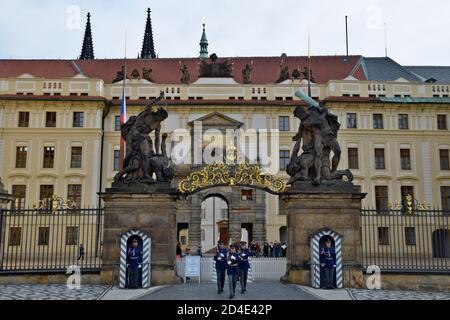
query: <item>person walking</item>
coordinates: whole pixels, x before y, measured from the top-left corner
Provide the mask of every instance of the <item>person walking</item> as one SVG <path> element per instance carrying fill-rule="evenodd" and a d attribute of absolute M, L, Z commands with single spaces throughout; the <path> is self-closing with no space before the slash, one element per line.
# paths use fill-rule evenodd
<path fill-rule="evenodd" d="M 323 288 L 328 289 L 333 289 L 334 271 L 336 267 L 336 259 L 335 248 L 333 247 L 330 239 L 326 239 L 325 245 L 322 249 L 320 253 L 320 263 L 323 269 L 324 273 L 324 281 Z"/>
<path fill-rule="evenodd" d="M 216 271 L 217 279 L 218 294 L 221 294 L 224 290 L 225 277 L 225 273 L 227 268 L 227 255 L 228 251 L 225 249 L 223 241 L 219 241 L 216 250 L 214 258 L 214 261 L 216 261 L 215 266 Z"/>
<path fill-rule="evenodd" d="M 249 259 L 253 254 L 253 252 L 247 248 L 245 240 L 240 243 L 240 259 L 238 263 L 239 273 L 239 277 L 241 289 L 241 294 L 243 294 L 246 290 L 247 279 L 248 273 L 248 269 L 250 268 Z"/>
<path fill-rule="evenodd" d="M 286 257 L 287 249 L 287 245 L 283 242 L 281 246 L 282 257 Z"/>
<path fill-rule="evenodd" d="M 84 261 L 85 251 L 84 245 L 82 244 L 80 244 L 79 249 L 79 255 L 77 260 L 78 262 L 81 258 L 82 261 Z"/>
<path fill-rule="evenodd" d="M 237 251 L 237 246 L 233 245 L 231 245 L 227 260 L 227 271 L 229 287 L 230 294 L 229 298 L 231 299 L 235 296 L 235 292 L 237 281 L 238 267 L 238 263 L 240 259 L 238 254 Z"/>
<path fill-rule="evenodd" d="M 181 259 L 182 253 L 182 246 L 181 242 L 178 242 L 176 248 L 176 259 L 179 260 Z"/>
<path fill-rule="evenodd" d="M 266 242 L 265 241 L 263 248 L 263 255 L 266 259 L 269 255 L 269 244 Z"/>

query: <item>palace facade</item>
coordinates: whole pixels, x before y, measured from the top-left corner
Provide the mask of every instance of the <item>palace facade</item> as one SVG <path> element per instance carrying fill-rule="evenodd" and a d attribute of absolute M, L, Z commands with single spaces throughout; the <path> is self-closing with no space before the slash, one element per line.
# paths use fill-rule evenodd
<path fill-rule="evenodd" d="M 98 194 L 108 188 L 119 168 L 120 116 L 122 89 L 125 81 L 128 117 L 137 114 L 163 90 L 167 99 L 161 105 L 169 111 L 169 118 L 164 122 L 162 131 L 170 135 L 177 129 L 192 130 L 192 123 L 196 120 L 203 122 L 203 128 L 231 129 L 279 129 L 279 168 L 277 175 L 287 180 L 286 168 L 299 122 L 292 114 L 296 105 L 305 104 L 293 95 L 297 89 L 307 92 L 310 79 L 312 97 L 322 102 L 339 117 L 341 125 L 339 140 L 342 150 L 340 168 L 352 170 L 356 183 L 367 194 L 363 206 L 382 209 L 410 194 L 419 201 L 440 209 L 450 210 L 450 67 L 403 66 L 388 57 L 340 56 L 320 56 L 306 57 L 282 55 L 278 57 L 227 57 L 232 67 L 231 77 L 199 76 L 200 61 L 208 58 L 208 44 L 204 27 L 201 42 L 201 56 L 197 58 L 156 58 L 149 11 L 141 58 L 126 60 L 126 78 L 122 73 L 123 59 L 94 59 L 90 21 L 88 21 L 82 53 L 77 60 L 0 60 L 0 176 L 7 190 L 15 196 L 14 208 L 30 207 L 53 194 L 72 200 L 79 206 L 94 207 L 101 206 Z M 259 241 L 286 241 L 286 216 L 277 196 L 248 188 L 222 187 L 199 193 L 181 202 L 177 217 L 179 240 L 187 244 L 201 242 L 204 250 L 210 249 L 218 238 L 226 239 L 230 228 L 245 228 L 245 239 Z M 192 166 L 179 166 L 176 182 L 192 171 Z"/>

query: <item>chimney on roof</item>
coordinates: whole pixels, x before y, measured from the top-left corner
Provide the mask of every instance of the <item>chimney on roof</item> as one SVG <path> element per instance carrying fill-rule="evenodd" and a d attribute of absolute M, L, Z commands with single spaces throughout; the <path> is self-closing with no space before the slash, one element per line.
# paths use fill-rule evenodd
<path fill-rule="evenodd" d="M 151 13 L 150 7 L 149 9 L 148 7 L 147 14 L 147 18 L 145 31 L 143 43 L 140 58 L 143 59 L 155 59 L 156 55 L 154 45 L 152 26 L 150 13 Z"/>
<path fill-rule="evenodd" d="M 79 58 L 80 59 L 84 60 L 91 59 L 95 59 L 94 54 L 93 44 L 91 27 L 90 18 L 90 13 L 88 12 L 87 16 L 87 20 L 84 37 L 81 54 Z"/>

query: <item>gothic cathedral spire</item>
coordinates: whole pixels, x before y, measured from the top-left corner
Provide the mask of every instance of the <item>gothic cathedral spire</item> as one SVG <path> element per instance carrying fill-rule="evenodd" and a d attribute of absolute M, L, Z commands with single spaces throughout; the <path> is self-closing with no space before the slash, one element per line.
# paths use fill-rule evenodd
<path fill-rule="evenodd" d="M 205 29 L 205 24 L 203 21 L 203 31 L 202 36 L 200 42 L 200 57 L 201 59 L 208 58 L 208 42 Z"/>
<path fill-rule="evenodd" d="M 84 37 L 81 54 L 79 58 L 80 59 L 95 59 L 94 57 L 94 53 L 92 35 L 90 19 L 90 13 L 88 13 L 87 16 L 87 20 Z"/>
<path fill-rule="evenodd" d="M 147 18 L 145 32 L 144 37 L 141 54 L 140 57 L 142 59 L 155 59 L 156 55 L 154 45 L 152 26 L 150 13 L 151 13 L 150 7 L 149 9 L 148 7 L 147 14 Z"/>

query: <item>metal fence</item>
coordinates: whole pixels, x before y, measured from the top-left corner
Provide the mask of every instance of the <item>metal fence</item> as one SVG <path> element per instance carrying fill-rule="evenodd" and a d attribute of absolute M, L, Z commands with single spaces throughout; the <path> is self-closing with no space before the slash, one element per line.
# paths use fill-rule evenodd
<path fill-rule="evenodd" d="M 403 272 L 417 272 L 432 273 L 437 272 L 450 273 L 450 212 L 439 210 L 415 210 L 410 212 L 403 210 L 387 210 L 383 211 L 377 210 L 365 209 L 361 212 L 362 258 L 364 269 L 371 265 L 379 266 L 382 271 Z"/>
<path fill-rule="evenodd" d="M 103 226 L 103 209 L 59 209 L 55 210 L 27 209 L 16 210 L 0 210 L 0 224 L 1 228 L 0 247 L 0 273 L 37 272 L 65 272 L 69 266 L 76 265 L 85 271 L 96 271 L 100 269 L 101 265 Z"/>
<path fill-rule="evenodd" d="M 279 280 L 286 273 L 287 259 L 285 258 L 251 258 L 250 264 L 251 266 L 250 276 L 255 280 Z M 213 267 L 214 263 L 213 257 L 202 257 L 200 260 L 200 276 L 202 281 L 215 281 L 215 270 Z M 177 260 L 176 265 L 177 274 L 182 277 L 184 276 L 185 266 L 185 259 Z"/>

